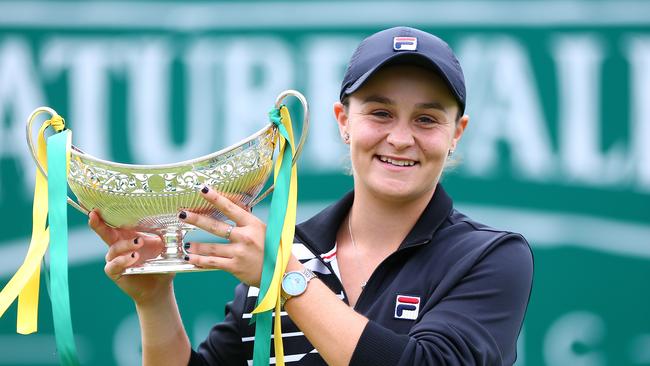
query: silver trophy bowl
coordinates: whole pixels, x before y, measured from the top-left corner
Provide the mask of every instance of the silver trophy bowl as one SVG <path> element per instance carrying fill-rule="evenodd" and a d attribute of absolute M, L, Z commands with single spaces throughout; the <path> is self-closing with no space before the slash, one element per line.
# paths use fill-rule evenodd
<path fill-rule="evenodd" d="M 72 144 L 70 151 L 70 162 L 67 181 L 78 202 L 68 197 L 68 203 L 86 215 L 94 209 L 98 209 L 106 223 L 114 227 L 127 228 L 161 237 L 165 245 L 164 249 L 156 258 L 150 259 L 135 267 L 128 268 L 124 274 L 168 273 L 206 270 L 183 260 L 186 254 L 183 243 L 184 236 L 195 227 L 179 220 L 178 213 L 183 209 L 222 220 L 227 218 L 204 199 L 198 191 L 206 184 L 242 207 L 252 207 L 269 194 L 274 186 L 260 194 L 273 169 L 273 157 L 278 134 L 276 126 L 270 123 L 263 128 L 247 138 L 219 151 L 194 159 L 173 164 L 155 165 L 137 165 L 117 163 L 100 159 L 90 155 Z M 305 97 L 297 91 L 289 90 L 280 94 L 275 102 L 278 109 L 286 96 L 294 96 L 301 102 L 304 114 L 301 136 L 293 161 L 294 165 L 302 149 L 308 130 L 308 108 Z M 32 122 L 41 113 L 57 115 L 56 111 L 42 106 L 32 113 L 27 123 L 27 142 L 38 168 L 47 178 L 47 172 L 37 159 L 32 138 Z"/>

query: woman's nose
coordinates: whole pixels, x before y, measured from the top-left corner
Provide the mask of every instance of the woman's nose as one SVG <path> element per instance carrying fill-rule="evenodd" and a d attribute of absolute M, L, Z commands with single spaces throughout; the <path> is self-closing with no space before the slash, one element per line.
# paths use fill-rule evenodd
<path fill-rule="evenodd" d="M 395 149 L 400 150 L 404 149 L 414 144 L 414 138 L 411 130 L 407 123 L 396 123 L 391 129 L 388 134 L 387 138 L 387 142 L 395 147 Z"/>

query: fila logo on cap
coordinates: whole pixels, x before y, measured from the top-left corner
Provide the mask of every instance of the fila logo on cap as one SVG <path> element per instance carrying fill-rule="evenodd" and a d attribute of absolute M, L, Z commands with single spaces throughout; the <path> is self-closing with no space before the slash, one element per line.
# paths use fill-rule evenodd
<path fill-rule="evenodd" d="M 397 319 L 401 319 L 416 320 L 419 313 L 420 299 L 419 297 L 401 295 L 397 295 L 394 316 Z"/>
<path fill-rule="evenodd" d="M 393 49 L 396 51 L 413 51 L 417 50 L 417 38 L 415 37 L 394 37 L 393 40 Z"/>

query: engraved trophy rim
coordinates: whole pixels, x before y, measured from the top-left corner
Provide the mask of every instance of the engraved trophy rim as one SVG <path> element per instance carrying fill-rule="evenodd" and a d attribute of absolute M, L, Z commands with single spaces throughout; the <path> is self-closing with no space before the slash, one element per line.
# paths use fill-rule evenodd
<path fill-rule="evenodd" d="M 122 163 L 103 159 L 95 156 L 84 151 L 75 145 L 71 145 L 71 153 L 76 155 L 83 156 L 84 159 L 118 168 L 137 170 L 151 170 L 177 168 L 188 165 L 194 165 L 228 153 L 241 147 L 255 140 L 272 128 L 276 128 L 270 123 L 265 126 L 251 135 L 217 151 L 195 158 L 174 163 L 152 164 L 138 164 Z M 43 174 L 47 173 L 42 171 Z"/>

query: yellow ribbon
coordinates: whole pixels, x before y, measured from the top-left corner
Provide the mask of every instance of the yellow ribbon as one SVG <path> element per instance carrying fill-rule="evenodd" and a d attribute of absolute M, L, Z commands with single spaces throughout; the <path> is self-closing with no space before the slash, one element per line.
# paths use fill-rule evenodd
<path fill-rule="evenodd" d="M 281 324 L 281 303 L 280 299 L 281 289 L 281 281 L 291 255 L 291 250 L 294 238 L 297 206 L 297 168 L 295 164 L 291 167 L 291 174 L 287 209 L 282 231 L 280 244 L 273 276 L 269 289 L 266 295 L 252 313 L 255 314 L 273 309 L 275 309 L 274 330 L 274 347 L 275 351 L 276 365 L 284 366 L 284 359 Z M 290 145 L 292 149 L 292 156 L 295 156 L 295 150 L 294 137 L 290 115 L 288 109 L 284 106 L 280 109 L 281 119 L 282 123 L 286 129 L 290 139 Z M 282 161 L 282 153 L 276 161 L 274 172 L 274 177 L 277 181 L 277 177 Z M 280 147 L 281 152 L 285 146 L 286 142 L 281 138 Z"/>
<path fill-rule="evenodd" d="M 41 263 L 49 244 L 49 231 L 46 225 L 48 209 L 48 191 L 47 178 L 36 168 L 36 178 L 34 194 L 32 235 L 28 251 L 25 260 L 14 275 L 0 293 L 0 318 L 18 296 L 17 323 L 17 332 L 21 334 L 29 334 L 37 331 L 39 289 L 40 281 L 40 271 Z M 44 122 L 38 131 L 38 139 L 37 158 L 40 164 L 45 170 L 47 169 L 46 146 L 44 132 L 47 127 L 51 126 L 58 132 L 65 128 L 65 123 L 62 117 L 55 114 L 51 119 Z M 33 114 L 32 118 L 37 117 Z"/>

